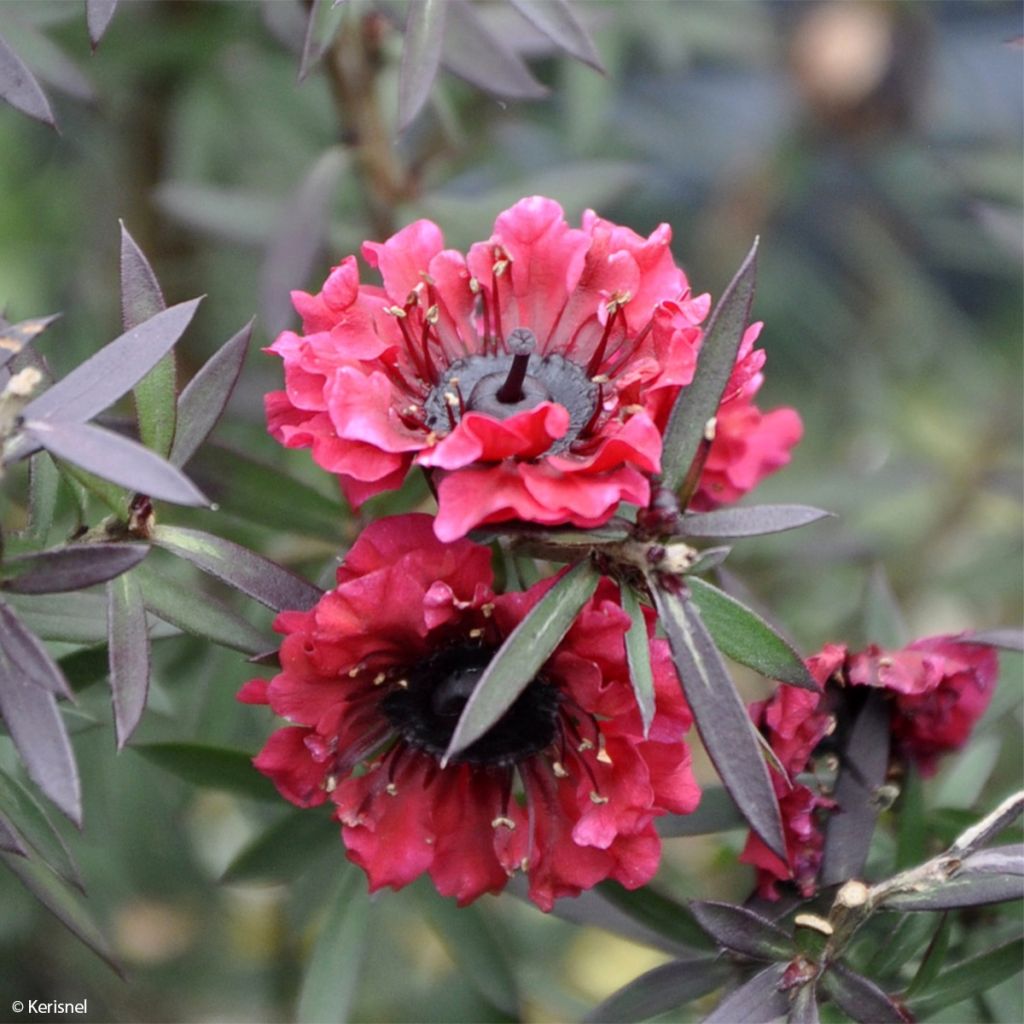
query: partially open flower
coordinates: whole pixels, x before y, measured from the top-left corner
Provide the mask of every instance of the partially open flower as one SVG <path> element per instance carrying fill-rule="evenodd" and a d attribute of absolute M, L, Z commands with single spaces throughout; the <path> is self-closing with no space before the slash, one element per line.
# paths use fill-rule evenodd
<path fill-rule="evenodd" d="M 662 224 L 647 239 L 587 212 L 580 229 L 570 228 L 556 202 L 532 196 L 498 216 L 490 240 L 472 245 L 467 256 L 445 248 L 440 228 L 428 220 L 416 221 L 385 242 L 364 244 L 363 258 L 380 272 L 384 287 L 361 284 L 354 256 L 336 266 L 319 294 L 292 293 L 304 333 L 284 332 L 270 348 L 284 359 L 286 389 L 266 396 L 270 432 L 287 447 L 311 447 L 316 463 L 336 474 L 353 504 L 400 484 L 414 463 L 432 474 L 440 506 L 434 529 L 442 540 L 456 539 L 480 524 L 514 520 L 585 527 L 605 523 L 622 500 L 646 506 L 652 476 L 660 471 L 663 430 L 678 390 L 692 380 L 710 299 L 692 296 L 684 273 L 672 261 L 669 226 Z M 751 400 L 760 384 L 764 353 L 752 349 L 761 325 L 749 328 L 721 409 L 719 433 L 697 501 L 703 507 L 735 499 L 786 462 L 802 428 L 795 412 L 783 409 L 764 417 Z"/>
<path fill-rule="evenodd" d="M 349 857 L 367 872 L 371 889 L 404 886 L 426 871 L 440 892 L 465 904 L 488 892 L 500 891 L 517 870 L 528 875 L 530 898 L 543 909 L 608 877 L 632 889 L 649 881 L 659 865 L 660 845 L 652 820 L 665 812 L 688 813 L 700 800 L 683 735 L 692 723 L 663 641 L 651 640 L 658 709 L 646 740 L 629 680 L 623 639 L 631 621 L 618 604 L 615 586 L 605 580 L 540 673 L 493 728 L 443 768 L 441 764 L 461 711 L 495 650 L 554 581 L 546 580 L 524 593 L 492 594 L 489 549 L 464 540 L 445 545 L 435 538 L 429 517 L 414 515 L 381 519 L 364 530 L 338 572 L 338 584 L 310 612 L 283 612 L 274 624 L 283 635 L 280 675 L 246 685 L 239 699 L 266 704 L 293 724 L 273 734 L 254 762 L 290 801 L 306 808 L 332 801 Z"/>

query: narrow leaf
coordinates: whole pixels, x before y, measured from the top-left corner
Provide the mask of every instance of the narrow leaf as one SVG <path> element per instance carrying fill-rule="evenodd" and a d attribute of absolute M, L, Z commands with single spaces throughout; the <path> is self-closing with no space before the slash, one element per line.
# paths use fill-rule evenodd
<path fill-rule="evenodd" d="M 25 320 L 13 325 L 8 325 L 4 322 L 0 322 L 0 367 L 4 366 L 53 323 L 60 318 L 63 314 L 54 314 L 49 316 Z"/>
<path fill-rule="evenodd" d="M 863 605 L 863 637 L 865 644 L 875 644 L 888 649 L 898 649 L 908 642 L 908 635 L 904 617 L 894 594 L 887 574 L 883 566 L 879 564 L 873 566 L 866 584 Z"/>
<path fill-rule="evenodd" d="M 56 509 L 60 479 L 60 474 L 53 459 L 48 454 L 39 454 L 31 460 L 29 467 L 30 485 L 30 500 L 28 537 L 45 546 L 51 530 Z"/>
<path fill-rule="evenodd" d="M 766 1024 L 786 1015 L 789 1009 L 788 994 L 779 988 L 787 964 L 777 962 L 755 975 L 742 985 L 725 996 L 712 1013 L 704 1019 L 704 1024 Z"/>
<path fill-rule="evenodd" d="M 902 967 L 920 953 L 932 929 L 932 920 L 929 915 L 908 913 L 904 915 L 895 927 L 890 926 L 886 932 L 886 941 L 879 943 L 878 948 L 868 963 L 864 973 L 873 978 L 898 977 Z"/>
<path fill-rule="evenodd" d="M 785 860 L 785 844 L 778 805 L 760 747 L 747 711 L 695 606 L 687 598 L 665 591 L 652 579 L 650 584 L 656 607 L 671 648 L 684 693 L 694 715 L 696 725 L 709 756 L 725 786 L 750 825 L 770 849 Z"/>
<path fill-rule="evenodd" d="M 12 666 L 16 666 L 25 682 L 58 696 L 70 697 L 70 690 L 58 666 L 38 637 L 26 626 L 12 608 L 0 601 L 0 648 Z"/>
<path fill-rule="evenodd" d="M 0 812 L 0 852 L 22 857 L 28 857 L 28 848 L 17 831 L 1 809 Z"/>
<path fill-rule="evenodd" d="M 44 640 L 83 644 L 94 644 L 106 641 L 106 603 L 102 595 L 89 593 L 71 593 L 60 595 L 5 595 L 4 602 L 17 610 L 17 614 L 32 633 Z"/>
<path fill-rule="evenodd" d="M 314 0 L 310 3 L 297 82 L 302 83 L 330 45 L 341 23 L 342 13 L 338 8 L 339 4 L 328 4 L 327 0 Z"/>
<path fill-rule="evenodd" d="M 672 409 L 663 441 L 662 477 L 665 486 L 674 492 L 680 488 L 706 434 L 709 422 L 715 417 L 724 391 L 732 371 L 753 302 L 756 274 L 757 239 L 711 315 L 698 358 L 697 367 L 691 384 L 681 390 Z"/>
<path fill-rule="evenodd" d="M 854 1020 L 866 1024 L 905 1024 L 913 1019 L 907 1014 L 875 983 L 850 969 L 840 962 L 833 962 L 822 977 L 823 988 L 840 1009 Z"/>
<path fill-rule="evenodd" d="M 141 590 L 134 575 L 127 572 L 108 584 L 108 640 L 110 677 L 118 750 L 122 749 L 136 729 L 145 708 L 150 683 L 150 645 L 146 613 Z"/>
<path fill-rule="evenodd" d="M 821 689 L 808 672 L 802 659 L 789 642 L 773 630 L 771 626 L 754 611 L 723 591 L 699 578 L 688 577 L 687 582 L 693 603 L 699 610 L 704 623 L 722 653 L 770 678 L 817 692 Z"/>
<path fill-rule="evenodd" d="M 80 524 L 84 524 L 88 518 L 88 504 L 90 498 L 96 498 L 121 521 L 125 521 L 129 516 L 132 497 L 131 491 L 83 469 L 65 460 L 51 457 L 66 484 L 73 494 L 78 508 Z"/>
<path fill-rule="evenodd" d="M 799 505 L 759 505 L 746 507 L 720 509 L 708 512 L 686 514 L 681 520 L 677 531 L 681 536 L 708 538 L 736 538 L 777 533 L 799 528 L 833 515 L 829 512 L 815 507 Z"/>
<path fill-rule="evenodd" d="M 195 299 L 171 307 L 123 334 L 105 346 L 28 405 L 24 412 L 26 419 L 59 419 L 65 422 L 82 422 L 102 411 L 133 387 L 179 339 L 189 324 L 201 299 Z"/>
<path fill-rule="evenodd" d="M 11 558 L 3 565 L 3 573 L 11 576 L 2 583 L 5 589 L 21 593 L 53 593 L 79 590 L 111 579 L 125 572 L 145 558 L 149 550 L 146 544 L 112 542 L 91 544 L 75 544 Z"/>
<path fill-rule="evenodd" d="M 221 881 L 227 883 L 259 882 L 280 884 L 294 881 L 321 855 L 332 849 L 336 854 L 340 848 L 339 826 L 330 818 L 309 809 L 303 809 L 290 813 L 257 837 L 238 854 L 224 872 Z"/>
<path fill-rule="evenodd" d="M 845 748 L 840 754 L 840 772 L 833 794 L 839 809 L 830 816 L 827 826 L 821 874 L 822 885 L 841 883 L 860 876 L 866 861 L 880 808 L 876 798 L 877 790 L 884 782 L 888 764 L 890 733 L 890 718 L 888 705 L 881 693 L 872 691 L 853 723 Z"/>
<path fill-rule="evenodd" d="M 445 29 L 445 17 L 447 6 L 445 0 L 421 0 L 408 6 L 399 79 L 399 131 L 404 130 L 415 118 L 428 98 L 433 82 L 438 70 Z"/>
<path fill-rule="evenodd" d="M 938 975 L 945 961 L 951 941 L 953 919 L 947 912 L 942 917 L 911 982 L 905 991 L 904 998 L 909 999 L 927 990 Z"/>
<path fill-rule="evenodd" d="M 47 98 L 37 80 L 20 58 L 0 35 L 0 98 L 18 110 L 32 118 L 56 129 L 57 123 Z"/>
<path fill-rule="evenodd" d="M 722 947 L 755 959 L 777 960 L 790 958 L 794 953 L 793 939 L 769 920 L 743 907 L 716 901 L 690 901 L 690 908 L 697 920 L 707 933 Z"/>
<path fill-rule="evenodd" d="M 787 1024 L 819 1024 L 820 1018 L 815 982 L 809 982 L 799 988 L 792 1002 L 787 1019 Z"/>
<path fill-rule="evenodd" d="M 610 996 L 587 1015 L 584 1021 L 588 1024 L 611 1021 L 629 1024 L 647 1020 L 657 1015 L 682 1006 L 709 993 L 726 983 L 735 971 L 731 965 L 720 959 L 698 958 L 671 962 L 650 970 Z"/>
<path fill-rule="evenodd" d="M 607 881 L 598 884 L 596 891 L 598 895 L 647 929 L 669 939 L 679 947 L 694 949 L 710 949 L 712 945 L 704 929 L 688 907 L 660 893 L 649 886 L 634 890 L 627 890 L 617 882 Z"/>
<path fill-rule="evenodd" d="M 1024 630 L 1005 628 L 976 631 L 959 638 L 959 642 L 985 645 L 1017 652 L 1024 651 Z"/>
<path fill-rule="evenodd" d="M 445 756 L 444 763 L 472 744 L 497 723 L 539 671 L 557 647 L 596 588 L 600 578 L 588 560 L 575 565 L 555 583 L 506 639 L 492 659 L 465 705 Z"/>
<path fill-rule="evenodd" d="M 148 744 L 135 744 L 129 748 L 154 764 L 193 785 L 226 791 L 245 798 L 278 802 L 280 798 L 272 782 L 254 768 L 249 754 L 241 750 L 184 742 L 167 742 Z"/>
<path fill-rule="evenodd" d="M 655 697 L 654 682 L 650 658 L 650 644 L 643 609 L 634 590 L 627 585 L 621 585 L 621 600 L 623 609 L 630 617 L 632 621 L 625 638 L 625 644 L 631 682 L 640 712 L 643 725 L 643 736 L 647 737 L 655 712 Z"/>
<path fill-rule="evenodd" d="M 176 372 L 173 352 L 168 352 L 157 363 L 135 386 L 134 395 L 138 416 L 140 438 L 146 446 L 165 457 L 169 454 L 175 429 Z M 153 268 L 121 221 L 121 253 L 120 257 L 122 318 L 124 329 L 130 330 L 166 309 L 166 304 Z"/>
<path fill-rule="evenodd" d="M 369 922 L 369 904 L 362 875 L 349 865 L 342 874 L 333 897 L 328 905 L 324 921 L 308 962 L 301 986 L 296 1017 L 299 1024 L 340 1024 L 349 1020 L 366 946 L 366 934 Z"/>
<path fill-rule="evenodd" d="M 900 789 L 900 794 L 897 819 L 897 846 L 895 866 L 897 870 L 904 870 L 926 859 L 928 839 L 928 815 L 920 773 L 914 764 L 908 764 Z"/>
<path fill-rule="evenodd" d="M 307 610 L 317 603 L 323 591 L 274 562 L 240 545 L 201 531 L 180 527 L 157 525 L 151 538 L 159 546 L 189 561 L 201 569 L 274 610 Z"/>
<path fill-rule="evenodd" d="M 177 504 L 192 506 L 207 506 L 211 503 L 180 470 L 150 450 L 122 435 L 91 424 L 54 420 L 28 420 L 25 424 L 26 433 L 53 454 L 103 478 L 140 493 Z"/>
<path fill-rule="evenodd" d="M 983 851 L 965 859 L 959 871 L 952 877 L 934 886 L 897 894 L 887 899 L 882 909 L 900 911 L 937 911 L 980 906 L 1024 898 L 1024 877 L 1022 877 L 1021 860 L 1018 846 L 1013 856 L 993 851 Z"/>
<path fill-rule="evenodd" d="M 944 1010 L 983 992 L 1020 972 L 1024 951 L 1024 940 L 1019 939 L 974 956 L 946 968 L 935 981 L 929 991 L 910 1001 L 910 1008 L 918 1019 L 925 1019 L 940 1010 Z"/>
<path fill-rule="evenodd" d="M 511 0 L 512 5 L 535 27 L 568 54 L 603 73 L 604 69 L 592 39 L 576 18 L 569 4 L 564 0 Z"/>
<path fill-rule="evenodd" d="M 88 32 L 92 48 L 95 50 L 102 38 L 114 14 L 118 0 L 86 0 L 86 12 Z"/>
<path fill-rule="evenodd" d="M 710 834 L 745 827 L 745 820 L 726 789 L 720 786 L 707 786 L 702 791 L 700 803 L 695 811 L 685 815 L 667 815 L 656 820 L 657 831 L 662 838 L 670 838 Z"/>
<path fill-rule="evenodd" d="M 236 385 L 248 350 L 254 321 L 250 321 L 212 356 L 186 386 L 178 399 L 175 435 L 169 458 L 174 465 L 181 467 L 187 463 L 216 426 Z"/>

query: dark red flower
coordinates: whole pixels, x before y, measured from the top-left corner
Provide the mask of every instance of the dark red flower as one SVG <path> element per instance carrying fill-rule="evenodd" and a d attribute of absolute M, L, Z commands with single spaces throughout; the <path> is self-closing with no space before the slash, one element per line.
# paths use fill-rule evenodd
<path fill-rule="evenodd" d="M 615 585 L 605 580 L 535 680 L 495 726 L 443 769 L 440 764 L 461 710 L 493 652 L 553 582 L 547 579 L 524 593 L 493 594 L 489 549 L 465 540 L 439 543 L 428 516 L 412 515 L 378 520 L 362 533 L 338 571 L 338 584 L 309 612 L 283 612 L 274 625 L 284 636 L 280 652 L 282 671 L 269 682 L 255 681 L 243 689 L 239 699 L 268 705 L 293 724 L 274 733 L 254 762 L 290 801 L 306 808 L 332 801 L 349 857 L 366 871 L 372 889 L 403 886 L 427 871 L 440 892 L 465 904 L 488 892 L 498 892 L 517 870 L 527 873 L 530 897 L 543 909 L 608 877 L 632 889 L 649 881 L 659 864 L 660 845 L 652 820 L 665 812 L 688 813 L 700 800 L 683 735 L 692 723 L 663 641 L 651 639 L 658 709 L 646 740 L 629 680 L 623 640 L 630 621 L 618 603 Z"/>
<path fill-rule="evenodd" d="M 365 243 L 362 255 L 382 276 L 383 287 L 361 284 L 354 256 L 335 267 L 319 294 L 292 293 L 304 333 L 283 332 L 270 348 L 284 360 L 286 390 L 267 395 L 269 431 L 287 447 L 311 447 L 316 463 L 337 474 L 348 499 L 355 504 L 401 483 L 412 464 L 432 472 L 438 495 L 437 536 L 452 541 L 478 525 L 515 519 L 544 524 L 599 525 L 608 519 L 621 501 L 648 504 L 651 476 L 660 470 L 663 428 L 678 390 L 692 380 L 709 296 L 692 297 L 685 274 L 672 261 L 669 226 L 662 224 L 647 239 L 587 212 L 579 229 L 570 228 L 556 202 L 532 196 L 499 215 L 490 240 L 472 245 L 467 256 L 445 248 L 440 229 L 428 220 L 417 221 L 383 243 Z M 763 415 L 752 402 L 762 378 L 763 352 L 752 349 L 760 324 L 749 328 L 719 415 L 718 432 L 697 499 L 699 508 L 734 500 L 787 461 L 802 429 L 796 413 L 786 409 Z"/>

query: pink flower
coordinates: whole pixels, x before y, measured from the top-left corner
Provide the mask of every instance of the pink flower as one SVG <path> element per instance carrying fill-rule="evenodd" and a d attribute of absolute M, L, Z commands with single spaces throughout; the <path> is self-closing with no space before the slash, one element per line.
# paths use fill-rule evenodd
<path fill-rule="evenodd" d="M 467 255 L 445 248 L 439 227 L 419 220 L 382 243 L 364 243 L 363 256 L 381 275 L 383 286 L 361 284 L 354 256 L 335 267 L 319 294 L 292 293 L 304 333 L 283 332 L 270 349 L 284 359 L 286 389 L 266 396 L 269 431 L 287 447 L 311 447 L 315 462 L 336 475 L 353 504 L 400 484 L 413 464 L 431 473 L 440 506 L 434 529 L 441 540 L 454 540 L 480 524 L 515 520 L 586 527 L 605 523 L 621 501 L 647 505 L 651 476 L 660 472 L 663 429 L 676 394 L 692 379 L 710 299 L 692 296 L 685 274 L 672 261 L 669 226 L 662 224 L 647 239 L 587 212 L 579 229 L 569 227 L 557 202 L 531 196 L 498 216 L 490 240 L 472 245 Z M 761 382 L 764 353 L 753 349 L 760 324 L 749 328 L 721 413 L 700 496 L 702 507 L 733 500 L 787 461 L 802 429 L 792 409 L 763 415 L 751 401 Z"/>
<path fill-rule="evenodd" d="M 632 889 L 649 881 L 657 869 L 661 847 L 652 821 L 660 814 L 692 812 L 700 799 L 683 736 L 692 723 L 663 641 L 651 639 L 658 713 L 645 740 L 625 658 L 624 635 L 630 624 L 611 581 L 604 580 L 559 647 L 502 720 L 443 769 L 440 763 L 462 708 L 493 652 L 554 581 L 546 580 L 524 593 L 493 594 L 489 549 L 463 539 L 447 545 L 435 539 L 428 516 L 412 515 L 378 520 L 361 534 L 338 573 L 338 584 L 310 612 L 283 612 L 274 625 L 284 636 L 280 653 L 282 671 L 268 683 L 254 680 L 239 695 L 243 701 L 266 704 L 292 724 L 274 733 L 254 762 L 288 800 L 307 808 L 331 801 L 349 857 L 367 873 L 371 890 L 402 887 L 426 871 L 440 892 L 464 904 L 503 887 L 517 870 L 528 875 L 530 897 L 542 910 L 609 877 Z"/>

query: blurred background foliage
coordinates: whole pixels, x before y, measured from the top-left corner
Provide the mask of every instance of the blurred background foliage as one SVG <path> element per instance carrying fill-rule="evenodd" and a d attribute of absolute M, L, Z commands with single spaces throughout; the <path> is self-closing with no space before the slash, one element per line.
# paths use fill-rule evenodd
<path fill-rule="evenodd" d="M 837 523 L 738 546 L 728 565 L 809 653 L 829 640 L 865 643 L 896 623 L 862 613 L 876 565 L 884 565 L 911 637 L 1021 621 L 1021 8 L 1014 2 L 588 2 L 574 8 L 594 36 L 606 75 L 560 55 L 509 7 L 476 5 L 551 91 L 544 100 L 500 100 L 442 71 L 424 111 L 394 142 L 401 35 L 386 18 L 375 23 L 381 63 L 374 77 L 385 165 L 367 168 L 350 148 L 357 125 L 321 69 L 295 83 L 305 15 L 301 3 L 122 2 L 96 54 L 91 56 L 80 4 L 1 1 L 0 30 L 46 85 L 60 123 L 60 135 L 0 106 L 0 305 L 11 322 L 62 310 L 66 316 L 38 345 L 60 376 L 117 333 L 119 217 L 157 269 L 168 303 L 209 295 L 177 353 L 184 380 L 255 311 L 260 346 L 289 322 L 288 287 L 317 288 L 330 264 L 420 215 L 436 219 L 455 248 L 487 236 L 494 214 L 524 194 L 555 196 L 575 219 L 586 206 L 644 233 L 666 219 L 695 290 L 719 293 L 755 234 L 763 237 L 757 306 L 769 359 L 762 406 L 796 405 L 807 428 L 791 467 L 759 488 L 758 499 L 817 504 L 840 513 Z M 418 888 L 366 902 L 334 843 L 293 830 L 293 845 L 308 846 L 309 869 L 281 884 L 221 884 L 220 875 L 252 838 L 290 813 L 285 806 L 189 786 L 114 743 L 106 690 L 83 691 L 72 728 L 83 778 L 86 829 L 69 837 L 93 907 L 131 978 L 124 986 L 5 874 L 0 876 L 0 1006 L 16 998 L 89 998 L 91 1020 L 288 1020 L 324 907 L 339 899 L 352 908 L 339 972 L 362 964 L 350 1014 L 359 1020 L 570 1020 L 669 953 L 590 927 L 573 927 L 507 895 L 459 916 Z M 253 351 L 224 422 L 190 468 L 218 511 L 161 510 L 164 518 L 234 538 L 324 583 L 359 525 L 305 453 L 282 451 L 264 432 L 261 395 L 281 384 L 278 361 Z M 154 689 L 137 740 L 196 740 L 255 751 L 271 727 L 265 712 L 235 704 L 234 692 L 254 671 L 237 654 L 183 637 L 156 643 Z M 988 809 L 1020 780 L 1021 659 L 1004 654 L 1001 689 L 973 744 L 926 784 L 927 803 L 947 814 Z M 661 882 L 678 895 L 742 898 L 752 879 L 735 861 L 742 831 L 701 839 L 669 839 Z M 1019 984 L 1009 981 L 972 1008 L 980 1019 L 1021 1020 Z M 318 256 L 294 239 L 296 216 L 314 211 L 304 230 L 324 237 Z M 371 504 L 370 515 L 424 501 L 414 488 Z M 263 627 L 270 616 L 247 604 L 245 614 Z M 962 1004 L 931 1019 L 964 1020 Z M 0 764 L 13 765 L 9 743 L 0 740 Z"/>

